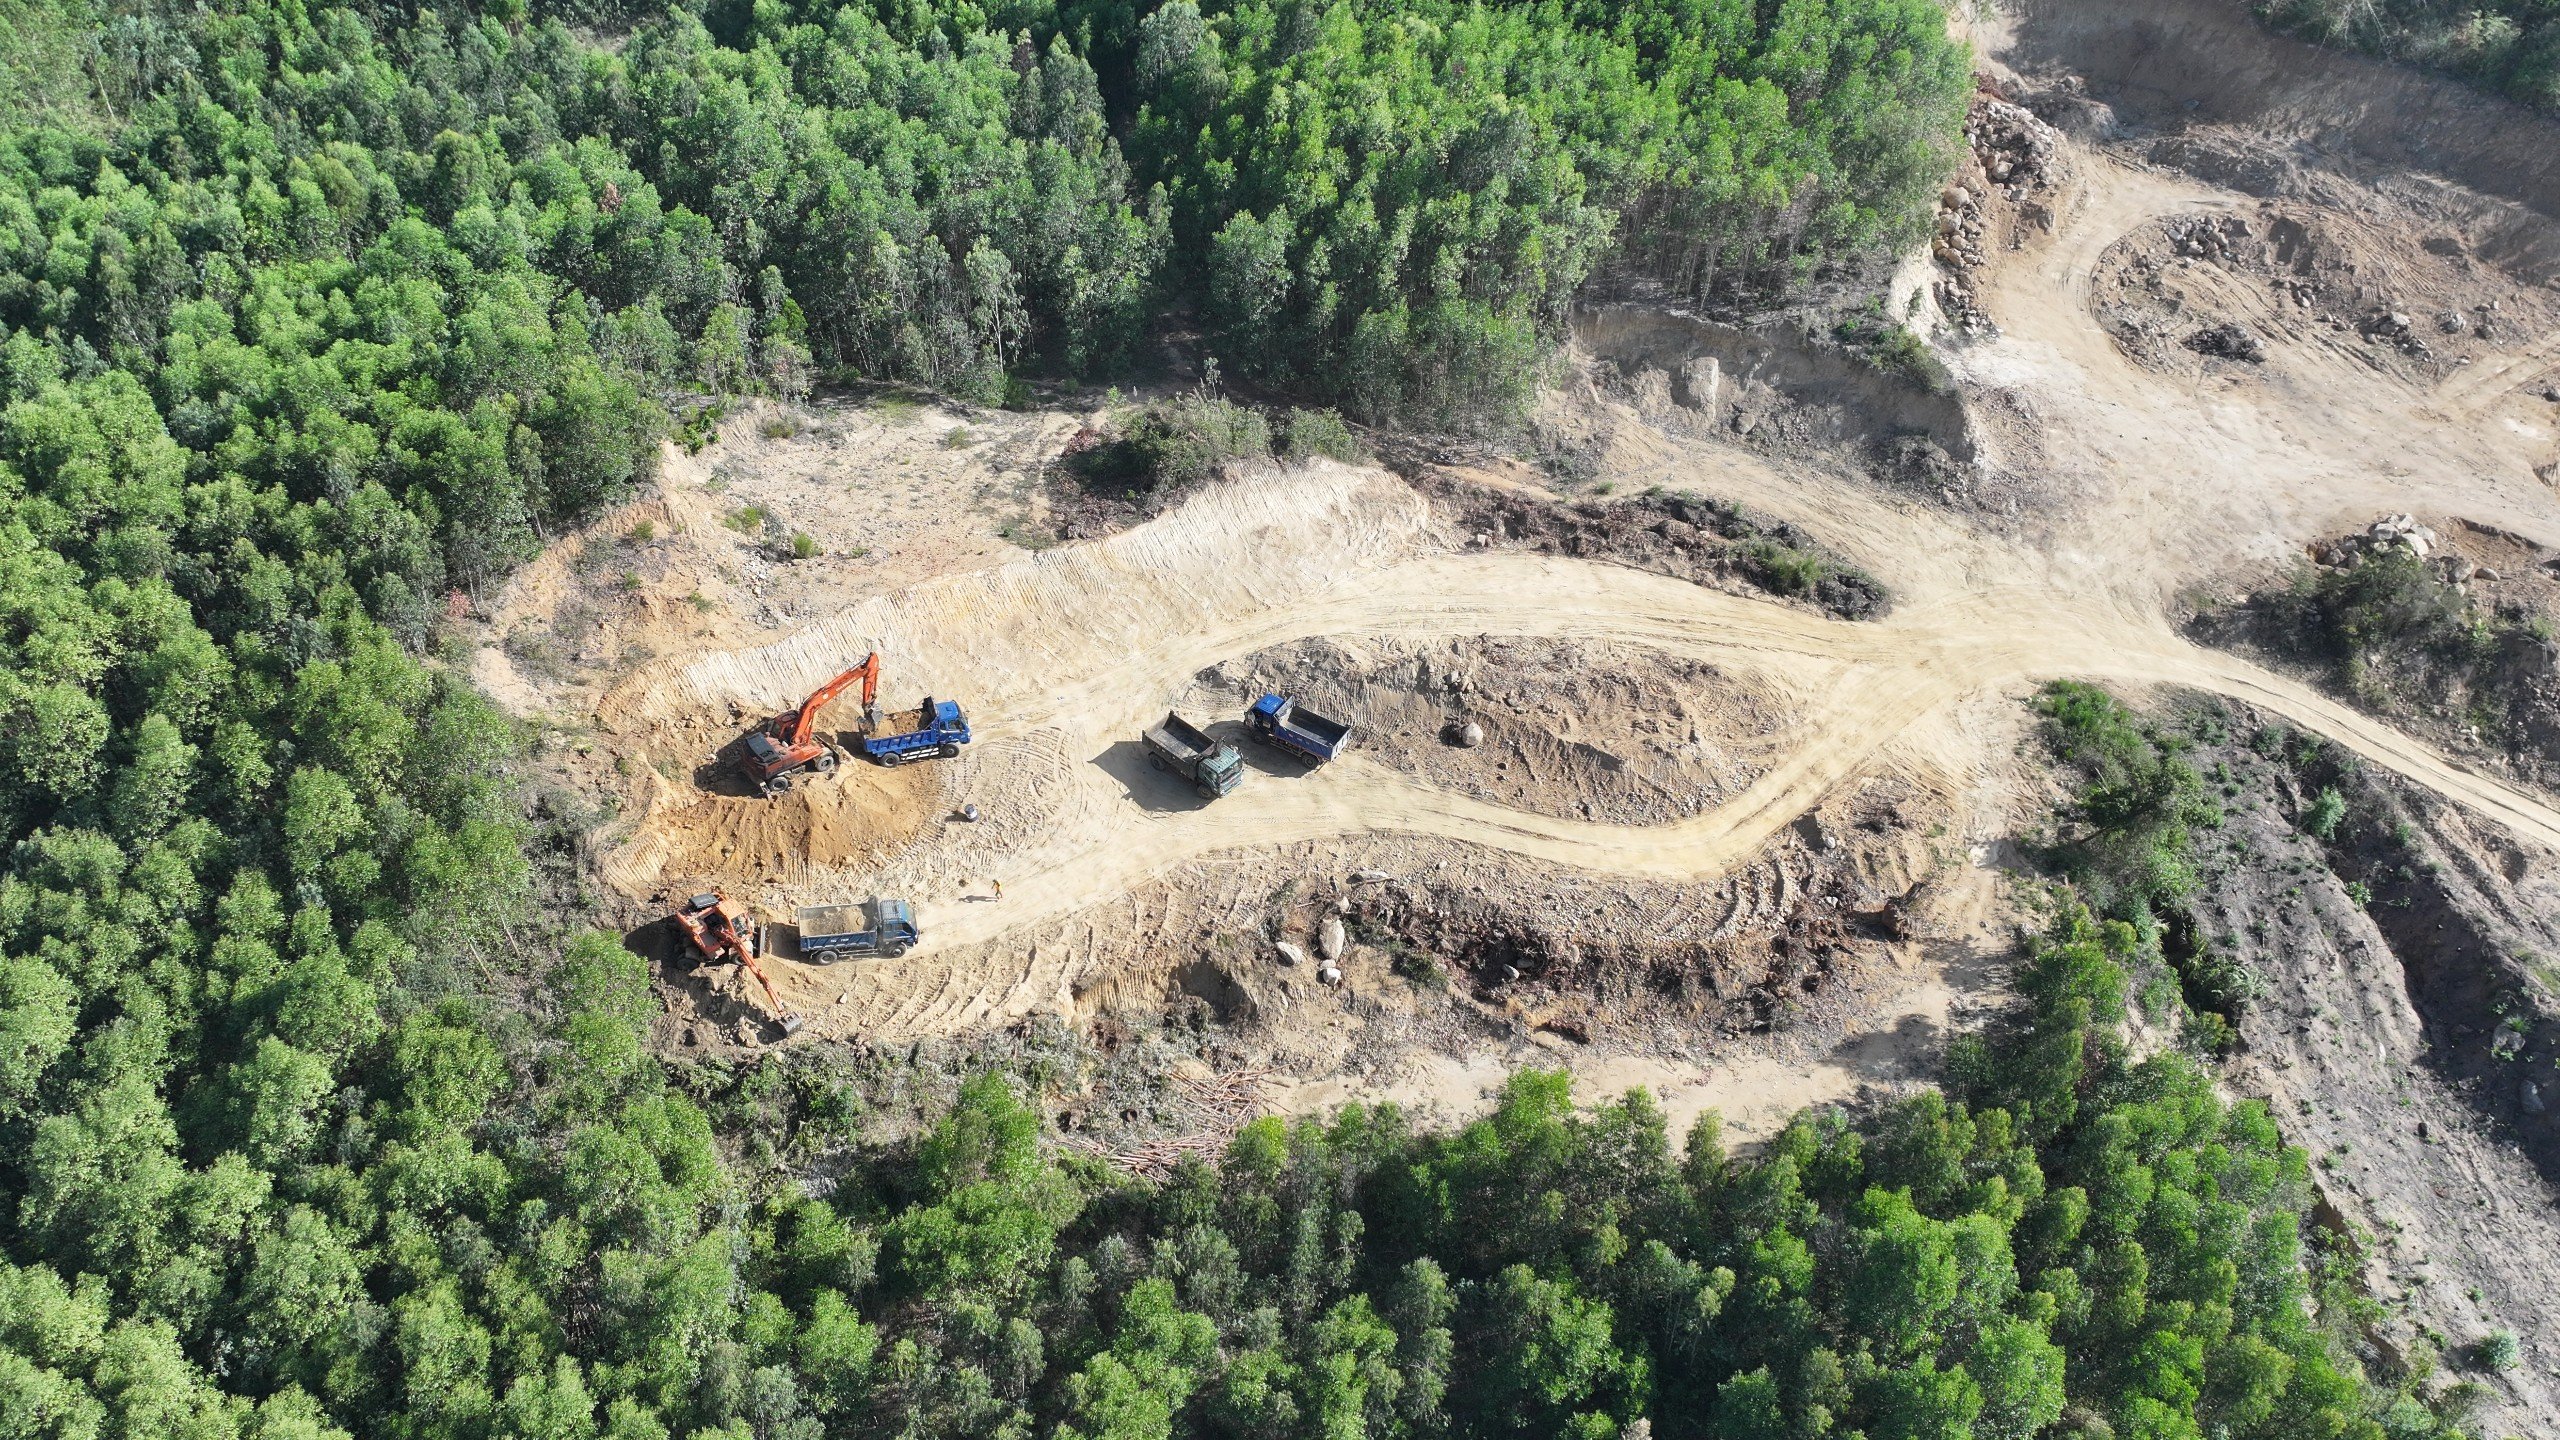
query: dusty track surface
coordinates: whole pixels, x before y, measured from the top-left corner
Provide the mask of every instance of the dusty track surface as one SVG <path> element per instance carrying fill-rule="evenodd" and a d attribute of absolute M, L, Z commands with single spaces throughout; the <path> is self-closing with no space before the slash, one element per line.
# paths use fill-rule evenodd
<path fill-rule="evenodd" d="M 1409 491 L 1383 473 L 1326 467 L 1238 480 L 1163 521 L 1102 544 L 911 591 L 759 650 L 707 658 L 634 682 L 665 716 L 801 692 L 833 672 L 841 656 L 881 648 L 937 692 L 969 696 L 982 742 L 946 783 L 990 812 L 980 826 L 893 867 L 919 883 L 1003 880 L 1001 903 L 929 898 L 923 919 L 941 944 L 968 944 L 1080 910 L 1211 851 L 1388 831 L 1467 841 L 1578 869 L 1653 878 L 1714 878 L 1887 749 L 1914 745 L 1952 773 L 1971 758 L 1944 748 L 1963 740 L 1921 723 L 1971 696 L 2057 676 L 2185 685 L 2236 697 L 2305 725 L 2548 846 L 2560 847 L 2560 812 L 2516 787 L 2475 773 L 2300 683 L 2184 641 L 2133 587 L 2014 583 L 1915 596 L 1882 622 L 1843 622 L 1604 564 L 1517 555 L 1392 554 L 1394 521 Z M 1131 739 L 1195 673 L 1221 659 L 1313 636 L 1431 637 L 1453 634 L 1559 637 L 1645 646 L 1760 675 L 1803 707 L 1787 750 L 1730 802 L 1693 819 L 1660 826 L 1608 826 L 1510 810 L 1430 788 L 1351 756 L 1312 774 L 1267 777 L 1212 805 L 1146 770 Z M 1283 511 L 1301 519 L 1299 558 L 1276 563 L 1254 515 Z M 1968 546 L 1985 567 L 2028 569 L 2033 554 L 1980 538 Z M 1330 556 L 1305 536 L 1341 537 Z M 894 986 L 894 965 L 865 972 Z"/>

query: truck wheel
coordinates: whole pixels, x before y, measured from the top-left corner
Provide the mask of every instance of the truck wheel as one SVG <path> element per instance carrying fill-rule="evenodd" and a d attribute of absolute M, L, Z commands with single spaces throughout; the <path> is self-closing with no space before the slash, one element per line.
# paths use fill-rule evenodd
<path fill-rule="evenodd" d="M 937 753 L 940 758 L 949 759 L 958 757 L 961 748 L 955 743 L 944 743 L 937 748 Z"/>
<path fill-rule="evenodd" d="M 909 947 L 905 942 L 895 942 L 883 948 L 879 953 L 885 958 L 894 959 L 902 957 L 907 951 Z"/>
<path fill-rule="evenodd" d="M 823 754 L 813 762 L 813 768 L 820 773 L 832 772 L 837 767 L 837 758 L 832 754 Z"/>
<path fill-rule="evenodd" d="M 1218 792 L 1211 786 L 1207 784 L 1197 784 L 1194 791 L 1203 799 L 1213 799 L 1217 797 Z"/>
<path fill-rule="evenodd" d="M 824 965 L 833 965 L 843 963 L 851 958 L 851 952 L 841 949 L 822 950 L 816 957 L 817 963 Z"/>
<path fill-rule="evenodd" d="M 893 751 L 883 753 L 877 757 L 880 764 L 885 768 L 895 768 L 901 763 L 904 757 L 900 752 Z"/>
<path fill-rule="evenodd" d="M 1161 772 L 1167 769 L 1166 763 L 1161 756 L 1150 753 L 1148 760 L 1150 767 L 1155 770 Z"/>
<path fill-rule="evenodd" d="M 793 780 L 790 775 L 786 774 L 775 777 L 767 783 L 766 788 L 768 794 L 780 794 L 791 790 L 793 786 Z"/>

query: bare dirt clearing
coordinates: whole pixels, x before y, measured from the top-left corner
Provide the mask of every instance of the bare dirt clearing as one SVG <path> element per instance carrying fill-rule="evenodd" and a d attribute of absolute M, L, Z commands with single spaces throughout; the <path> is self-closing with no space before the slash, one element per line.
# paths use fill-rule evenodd
<path fill-rule="evenodd" d="M 1308 640 L 1220 664 L 1203 673 L 1184 705 L 1198 713 L 1234 714 L 1263 692 L 1324 696 L 1328 716 L 1354 723 L 1362 756 L 1431 786 L 1514 809 L 1622 824 L 1648 824 L 1691 816 L 1741 791 L 1784 745 L 1785 705 L 1710 665 L 1633 647 L 1583 646 L 1555 640 L 1478 638 L 1437 642 Z M 1304 768 L 1295 760 L 1248 751 L 1257 764 L 1284 779 Z M 1456 745 L 1452 732 L 1471 722 L 1483 732 L 1480 748 Z"/>

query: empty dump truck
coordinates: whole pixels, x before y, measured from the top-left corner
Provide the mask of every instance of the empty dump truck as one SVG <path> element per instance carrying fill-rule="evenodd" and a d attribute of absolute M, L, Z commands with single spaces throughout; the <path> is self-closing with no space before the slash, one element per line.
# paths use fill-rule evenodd
<path fill-rule="evenodd" d="M 1143 740 L 1152 768 L 1175 773 L 1192 782 L 1196 792 L 1205 799 L 1213 799 L 1234 791 L 1244 775 L 1241 758 L 1233 747 L 1220 742 L 1170 711 L 1164 720 L 1144 733 Z"/>
<path fill-rule="evenodd" d="M 1254 736 L 1264 744 L 1291 753 L 1313 766 L 1332 758 L 1348 746 L 1352 726 L 1316 714 L 1283 694 L 1264 694 L 1247 713 L 1246 720 Z"/>

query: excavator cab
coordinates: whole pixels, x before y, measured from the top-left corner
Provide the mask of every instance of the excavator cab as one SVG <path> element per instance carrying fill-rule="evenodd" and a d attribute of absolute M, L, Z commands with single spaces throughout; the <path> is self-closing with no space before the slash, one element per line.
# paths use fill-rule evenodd
<path fill-rule="evenodd" d="M 736 962 L 760 985 L 769 1008 L 785 1039 L 802 1029 L 803 1018 L 784 1004 L 766 969 L 760 943 L 760 930 L 746 906 L 715 891 L 691 896 L 673 917 L 689 938 L 699 959 L 716 963 Z"/>
<path fill-rule="evenodd" d="M 795 776 L 804 771 L 824 774 L 835 769 L 839 759 L 834 749 L 816 738 L 815 724 L 819 713 L 843 691 L 857 682 L 861 683 L 866 726 L 876 726 L 876 698 L 879 658 L 875 651 L 859 665 L 840 674 L 806 698 L 800 706 L 777 716 L 745 737 L 744 769 L 763 794 L 770 796 L 791 790 Z"/>

